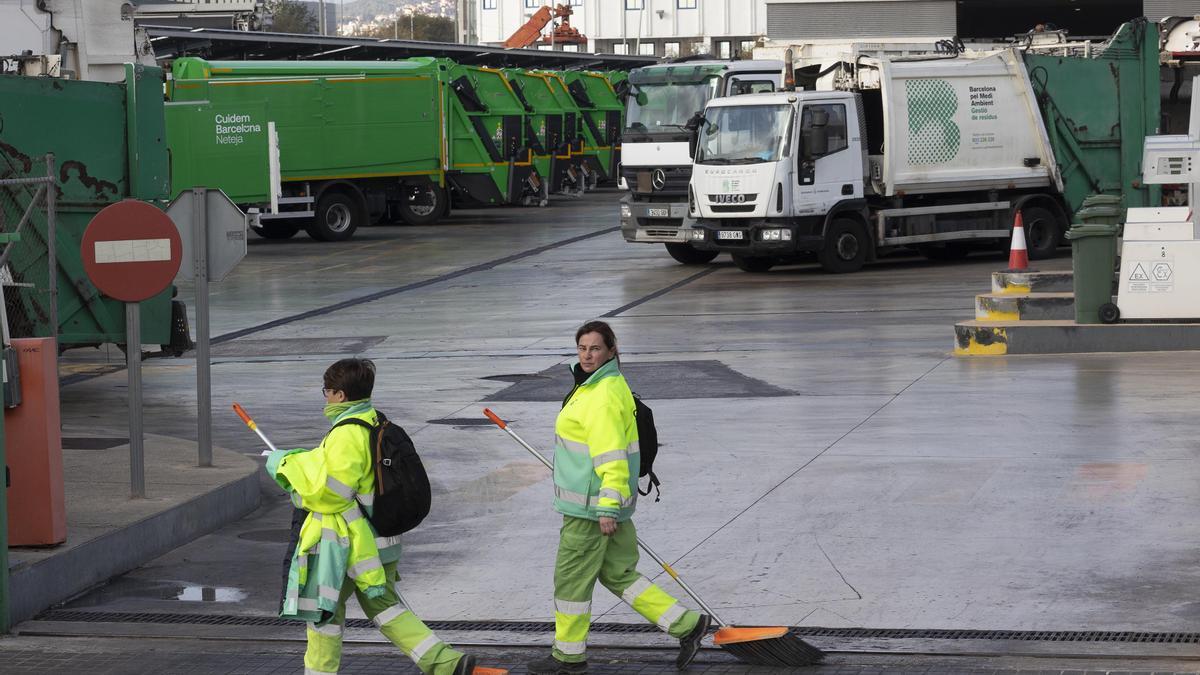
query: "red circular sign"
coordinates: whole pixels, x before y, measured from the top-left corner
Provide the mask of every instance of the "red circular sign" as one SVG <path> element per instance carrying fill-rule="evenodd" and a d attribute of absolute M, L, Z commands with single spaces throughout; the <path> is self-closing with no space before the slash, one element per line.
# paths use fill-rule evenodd
<path fill-rule="evenodd" d="M 151 298 L 167 288 L 175 277 L 181 264 L 182 248 L 181 238 L 173 222 L 162 210 L 142 201 L 127 199 L 106 207 L 94 216 L 87 227 L 82 238 L 81 251 L 85 271 L 92 282 L 104 295 L 126 302 L 138 302 Z"/>

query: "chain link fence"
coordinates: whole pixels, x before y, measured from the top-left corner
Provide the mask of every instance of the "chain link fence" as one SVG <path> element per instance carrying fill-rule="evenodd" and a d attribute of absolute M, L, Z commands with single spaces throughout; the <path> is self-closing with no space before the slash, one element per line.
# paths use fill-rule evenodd
<path fill-rule="evenodd" d="M 56 224 L 57 187 L 54 155 L 47 155 L 39 161 L 15 162 L 9 159 L 6 166 L 0 166 L 0 231 L 0 289 L 3 295 L 3 314 L 0 319 L 6 338 L 43 337 L 56 337 L 58 324 L 57 301 L 57 276 L 50 272 L 57 268 L 56 247 L 46 244 L 56 239 Z"/>

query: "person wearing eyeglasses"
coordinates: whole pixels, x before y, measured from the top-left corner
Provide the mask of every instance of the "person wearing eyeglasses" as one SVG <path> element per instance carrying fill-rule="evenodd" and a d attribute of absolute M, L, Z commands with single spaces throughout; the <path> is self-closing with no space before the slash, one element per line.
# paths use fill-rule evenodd
<path fill-rule="evenodd" d="M 375 380 L 375 364 L 368 359 L 350 358 L 337 361 L 325 371 L 321 393 L 325 400 L 324 415 L 333 426 L 319 446 L 311 450 L 276 450 L 269 454 L 266 467 L 269 474 L 287 492 L 302 517 L 293 519 L 295 537 L 289 558 L 281 616 L 307 622 L 307 647 L 304 660 L 306 675 L 336 674 L 340 665 L 346 605 L 351 595 L 355 595 L 361 608 L 387 638 L 413 660 L 422 673 L 434 675 L 471 675 L 475 670 L 475 658 L 455 650 L 438 638 L 399 598 L 397 565 L 400 555 L 400 537 L 379 537 L 370 522 L 375 493 L 375 481 L 370 446 L 370 428 L 380 423 L 370 398 Z M 343 423 L 352 417 L 367 424 Z"/>

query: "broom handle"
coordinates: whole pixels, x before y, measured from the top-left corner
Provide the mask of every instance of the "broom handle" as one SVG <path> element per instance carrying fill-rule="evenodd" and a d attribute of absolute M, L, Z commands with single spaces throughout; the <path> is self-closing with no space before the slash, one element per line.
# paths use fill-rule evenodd
<path fill-rule="evenodd" d="M 278 449 L 274 445 L 257 426 L 253 420 L 239 403 L 234 402 L 232 407 L 235 412 L 251 430 L 253 430 L 270 449 L 270 451 L 275 451 Z M 264 450 L 263 455 L 270 454 Z"/>
<path fill-rule="evenodd" d="M 657 563 L 661 566 L 664 571 L 681 586 L 688 595 L 711 617 L 714 623 L 721 627 L 726 625 L 715 612 L 677 573 L 668 563 L 645 543 L 640 536 L 636 538 L 638 546 Z M 489 409 L 484 408 L 484 415 L 501 429 L 507 433 L 510 437 L 538 459 L 548 468 L 553 469 L 552 463 L 536 449 L 528 443 L 509 427 L 507 423 Z"/>

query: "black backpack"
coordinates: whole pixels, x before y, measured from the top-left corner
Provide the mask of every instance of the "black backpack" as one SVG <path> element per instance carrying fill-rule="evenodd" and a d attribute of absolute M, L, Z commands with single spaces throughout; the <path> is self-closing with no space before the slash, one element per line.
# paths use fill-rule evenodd
<path fill-rule="evenodd" d="M 653 470 L 653 465 L 659 445 L 657 432 L 651 408 L 638 396 L 634 393 L 635 411 L 635 420 L 639 438 L 640 460 L 640 468 L 639 477 L 649 476 L 649 481 L 644 492 L 639 488 L 638 493 L 647 497 L 652 489 L 656 491 L 656 502 L 661 500 L 660 482 Z"/>
<path fill-rule="evenodd" d="M 375 496 L 370 522 L 379 536 L 386 537 L 394 536 L 413 529 L 428 515 L 431 505 L 431 489 L 427 474 L 410 438 L 400 426 L 390 422 L 382 412 L 376 411 L 379 424 L 374 426 L 359 418 L 348 418 L 336 424 L 335 428 L 349 423 L 369 429 L 371 465 L 375 475 Z"/>

